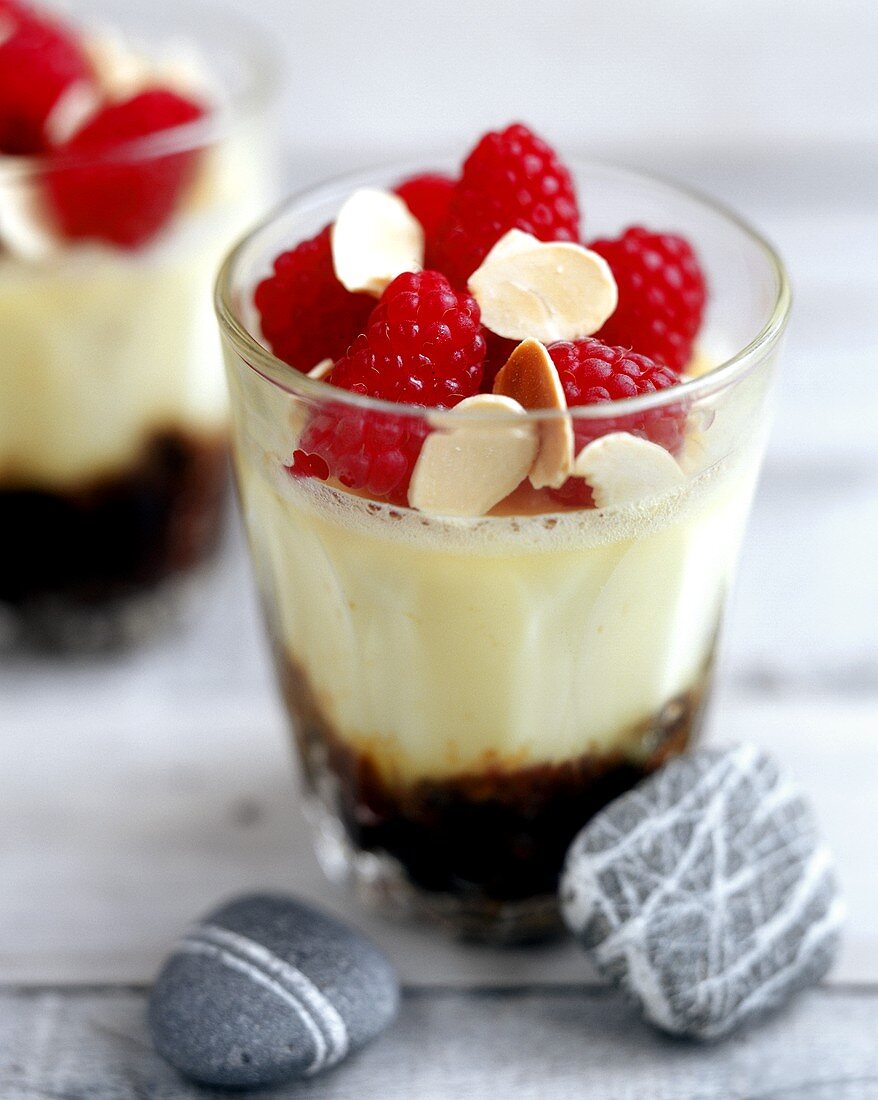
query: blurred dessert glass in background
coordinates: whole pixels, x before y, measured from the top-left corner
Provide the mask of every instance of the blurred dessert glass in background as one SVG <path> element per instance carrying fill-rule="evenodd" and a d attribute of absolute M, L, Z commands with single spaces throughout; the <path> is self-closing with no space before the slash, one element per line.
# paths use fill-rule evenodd
<path fill-rule="evenodd" d="M 272 189 L 270 124 L 275 72 L 273 58 L 248 24 L 210 3 L 129 5 L 111 0 L 77 3 L 75 23 L 11 0 L 0 0 L 0 529 L 0 622 L 5 636 L 51 646 L 93 648 L 137 639 L 168 616 L 176 617 L 192 583 L 219 545 L 227 496 L 227 403 L 210 308 L 210 283 L 224 248 L 264 206 Z"/>

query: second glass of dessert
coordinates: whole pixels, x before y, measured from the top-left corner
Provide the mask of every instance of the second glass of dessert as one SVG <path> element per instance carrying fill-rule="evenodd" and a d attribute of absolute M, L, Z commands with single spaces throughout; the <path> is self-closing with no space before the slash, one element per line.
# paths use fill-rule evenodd
<path fill-rule="evenodd" d="M 82 0 L 75 25 L 21 0 L 0 0 L 0 528 L 0 633 L 47 645 L 90 648 L 133 639 L 170 611 L 217 546 L 222 528 L 228 476 L 227 398 L 211 306 L 211 286 L 223 252 L 268 200 L 267 112 L 274 88 L 274 64 L 249 26 L 210 3 L 124 5 L 116 0 Z"/>
<path fill-rule="evenodd" d="M 774 253 L 749 227 L 706 200 L 652 179 L 599 165 L 566 166 L 542 139 L 518 125 L 484 136 L 455 174 L 412 174 L 404 168 L 336 183 L 298 197 L 237 247 L 219 276 L 217 302 L 232 396 L 236 465 L 244 514 L 282 686 L 301 757 L 307 805 L 323 867 L 386 912 L 426 914 L 460 934 L 501 941 L 538 937 L 557 927 L 556 880 L 568 845 L 590 815 L 697 738 L 709 689 L 721 617 L 760 463 L 771 377 L 789 303 L 785 275 Z"/>

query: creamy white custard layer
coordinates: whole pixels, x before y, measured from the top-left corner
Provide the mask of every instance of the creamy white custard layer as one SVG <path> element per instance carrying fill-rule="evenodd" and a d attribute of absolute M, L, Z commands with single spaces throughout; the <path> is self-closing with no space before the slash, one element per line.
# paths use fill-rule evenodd
<path fill-rule="evenodd" d="M 512 767 L 574 758 L 591 751 L 638 758 L 643 728 L 669 701 L 697 685 L 711 651 L 755 482 L 756 455 L 712 466 L 669 497 L 626 510 L 570 512 L 547 516 L 441 520 L 364 501 L 311 480 L 290 478 L 271 455 L 248 451 L 238 470 L 257 568 L 280 648 L 297 664 L 334 732 L 353 746 L 368 751 L 391 781 L 444 777 L 496 764 Z"/>
<path fill-rule="evenodd" d="M 0 485 L 60 490 L 109 476 L 136 461 L 145 443 L 156 431 L 178 430 L 214 434 L 226 428 L 227 400 L 212 305 L 212 285 L 217 267 L 234 237 L 261 210 L 266 190 L 259 159 L 250 142 L 229 142 L 207 154 L 210 171 L 204 173 L 198 194 L 153 245 L 133 253 L 91 245 L 61 248 L 35 262 L 0 253 Z"/>

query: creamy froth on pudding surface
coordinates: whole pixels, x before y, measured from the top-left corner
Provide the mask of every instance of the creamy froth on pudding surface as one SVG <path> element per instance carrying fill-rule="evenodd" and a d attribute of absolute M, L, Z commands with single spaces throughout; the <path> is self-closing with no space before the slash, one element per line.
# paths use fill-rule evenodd
<path fill-rule="evenodd" d="M 0 468 L 0 522 L 17 532 L 0 553 L 0 610 L 13 632 L 43 643 L 89 647 L 127 640 L 152 623 L 162 591 L 175 603 L 180 580 L 209 557 L 221 534 L 227 473 L 228 408 L 210 303 L 210 283 L 225 246 L 263 206 L 268 183 L 259 113 L 238 118 L 238 100 L 244 93 L 222 68 L 221 21 L 194 40 L 163 6 L 153 13 L 168 41 L 108 28 L 84 7 L 81 26 L 68 25 L 44 10 L 15 4 L 2 11 L 5 33 L 0 36 Z"/>
<path fill-rule="evenodd" d="M 594 166 L 581 175 L 597 225 L 612 234 L 585 242 L 572 175 L 547 145 L 522 126 L 484 136 L 454 178 L 431 174 L 302 199 L 239 245 L 219 276 L 218 307 L 232 401 L 236 468 L 243 510 L 282 689 L 293 723 L 319 855 L 329 875 L 351 881 L 366 900 L 387 910 L 432 916 L 458 933 L 502 940 L 538 937 L 556 925 L 556 884 L 566 849 L 587 819 L 697 737 L 709 688 L 716 641 L 758 470 L 765 432 L 765 400 L 778 328 L 755 367 L 736 370 L 720 349 L 748 346 L 765 326 L 780 288 L 769 272 L 745 281 L 730 280 L 725 264 L 747 234 L 718 211 L 665 187 Z M 654 231 L 626 219 L 667 219 L 679 232 Z M 658 192 L 641 211 L 647 186 Z"/>

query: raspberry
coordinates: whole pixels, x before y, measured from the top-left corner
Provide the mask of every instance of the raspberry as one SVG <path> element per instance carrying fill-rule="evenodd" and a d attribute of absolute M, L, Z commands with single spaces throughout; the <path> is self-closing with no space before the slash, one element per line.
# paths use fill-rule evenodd
<path fill-rule="evenodd" d="M 311 476 L 325 481 L 329 475 L 329 470 L 325 461 L 318 454 L 310 454 L 300 449 L 294 451 L 292 465 L 287 468 L 292 476 L 300 477 Z"/>
<path fill-rule="evenodd" d="M 331 384 L 352 392 L 407 405 L 449 408 L 479 391 L 485 349 L 478 306 L 470 295 L 455 292 L 442 274 L 431 270 L 400 275 L 385 291 L 368 320 L 365 333 L 357 337 L 347 354 L 336 363 L 330 377 Z M 318 456 L 324 460 L 330 473 L 346 486 L 395 503 L 405 504 L 410 477 L 428 428 L 420 417 L 351 408 L 338 403 L 326 406 L 312 417 L 302 436 L 301 447 L 307 457 Z"/>
<path fill-rule="evenodd" d="M 324 480 L 331 474 L 347 487 L 363 491 L 372 497 L 405 505 L 412 472 L 428 429 L 421 418 L 362 410 L 331 402 L 313 415 L 301 439 L 302 450 L 295 452 L 291 473 L 300 476 L 316 476 Z"/>
<path fill-rule="evenodd" d="M 500 132 L 490 132 L 483 137 L 464 163 L 462 175 L 451 198 L 448 216 L 440 231 L 436 250 L 437 260 L 454 284 L 462 286 L 498 239 L 510 229 L 517 228 L 545 241 L 558 240 L 575 241 L 579 239 L 579 211 L 571 174 L 547 144 L 523 125 L 515 124 Z"/>
<path fill-rule="evenodd" d="M 0 34 L 0 153 L 31 155 L 46 152 L 50 144 L 44 129 L 47 119 L 65 91 L 75 83 L 92 79 L 91 69 L 84 53 L 71 33 L 57 22 L 38 17 L 14 2 L 4 0 L 0 7 L 0 17 L 9 35 L 5 38 Z"/>
<path fill-rule="evenodd" d="M 631 227 L 615 240 L 599 239 L 588 246 L 605 257 L 612 270 L 619 289 L 619 302 L 616 310 L 597 335 L 605 343 L 629 347 L 679 372 L 684 370 L 692 355 L 693 344 L 701 323 L 706 297 L 705 280 L 694 251 L 685 239 L 676 235 L 651 232 L 641 227 Z"/>
<path fill-rule="evenodd" d="M 551 345 L 548 351 L 558 371 L 568 406 L 573 407 L 615 401 L 665 389 L 680 382 L 677 374 L 670 368 L 624 348 L 608 346 L 596 338 L 586 338 L 573 342 L 562 342 Z M 659 444 L 672 453 L 679 449 L 683 439 L 685 412 L 680 404 L 635 414 L 596 421 L 574 419 L 575 454 L 594 439 L 612 432 L 624 431 Z M 583 479 L 571 478 L 556 490 L 549 490 L 553 497 L 564 504 L 589 506 L 593 504 L 591 490 Z"/>
<path fill-rule="evenodd" d="M 365 331 L 332 370 L 332 383 L 340 387 L 389 401 L 433 407 L 449 407 L 461 399 L 478 392 L 486 344 L 481 333 L 479 307 L 471 295 L 456 292 L 441 273 L 427 270 L 417 273 L 405 273 L 397 277 L 385 291 L 370 317 Z"/>
<path fill-rule="evenodd" d="M 307 372 L 324 358 L 337 359 L 345 353 L 353 340 L 364 329 L 375 302 L 371 296 L 348 292 L 335 277 L 331 252 L 331 227 L 327 226 L 317 236 L 278 256 L 273 265 L 273 273 L 256 287 L 254 302 L 260 314 L 263 335 L 276 355 L 298 370 Z"/>
<path fill-rule="evenodd" d="M 447 216 L 449 204 L 456 182 L 443 174 L 427 173 L 406 179 L 395 188 L 396 194 L 402 198 L 411 212 L 420 222 L 424 230 L 426 243 L 426 267 L 431 267 L 436 239 L 440 228 Z"/>
<path fill-rule="evenodd" d="M 133 156 L 125 146 L 140 139 L 203 118 L 203 107 L 169 90 L 154 87 L 124 101 L 103 107 L 58 151 L 57 165 L 49 178 L 49 194 L 60 232 L 72 239 L 93 239 L 132 249 L 147 243 L 169 222 L 197 170 L 199 153 L 192 150 L 159 156 L 149 155 L 144 159 Z"/>

